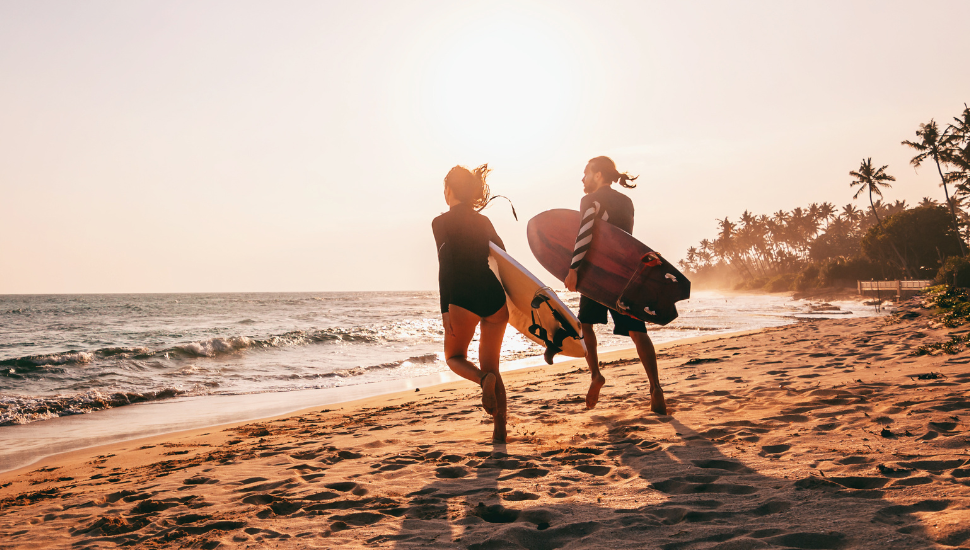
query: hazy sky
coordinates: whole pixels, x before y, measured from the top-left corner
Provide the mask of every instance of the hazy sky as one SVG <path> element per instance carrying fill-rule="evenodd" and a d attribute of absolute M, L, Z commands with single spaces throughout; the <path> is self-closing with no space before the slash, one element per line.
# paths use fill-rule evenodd
<path fill-rule="evenodd" d="M 533 259 L 525 237 L 527 220 L 547 208 L 578 208 L 583 166 L 593 155 L 611 155 L 621 169 L 641 176 L 638 188 L 628 192 L 637 207 L 635 236 L 673 259 L 716 231 L 716 218 L 777 211 L 829 200 L 840 207 L 852 201 L 848 174 L 868 155 L 898 180 L 885 199 L 944 198 L 934 170 L 910 168 L 911 151 L 899 144 L 930 118 L 947 122 L 969 102 L 970 1 L 695 2 L 453 1 L 324 2 L 3 0 L 0 4 L 0 293 L 393 290 L 436 290 L 437 265 L 430 221 L 443 210 L 442 179 L 452 165 L 490 163 L 492 190 L 513 199 L 520 221 L 498 200 L 486 210 L 512 255 L 549 283 L 554 281 Z"/>

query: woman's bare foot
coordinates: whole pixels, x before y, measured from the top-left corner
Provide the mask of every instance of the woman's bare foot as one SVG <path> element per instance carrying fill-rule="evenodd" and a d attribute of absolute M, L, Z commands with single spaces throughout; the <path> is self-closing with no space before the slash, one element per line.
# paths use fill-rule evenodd
<path fill-rule="evenodd" d="M 662 415 L 666 415 L 667 411 L 663 392 L 661 388 L 650 388 L 650 397 L 651 395 L 650 406 L 651 410 L 656 413 Z"/>
<path fill-rule="evenodd" d="M 600 374 L 593 377 L 586 398 L 586 405 L 588 409 L 593 409 L 597 405 L 599 397 L 600 390 L 605 383 L 605 378 Z"/>
<path fill-rule="evenodd" d="M 497 405 L 497 401 L 495 389 L 496 381 L 496 376 L 491 373 L 487 373 L 481 378 L 482 396 L 482 406 L 487 413 L 494 416 Z"/>
<path fill-rule="evenodd" d="M 507 433 L 505 424 L 503 423 L 496 422 L 493 431 L 493 435 L 492 442 L 496 444 L 502 444 L 507 443 Z"/>

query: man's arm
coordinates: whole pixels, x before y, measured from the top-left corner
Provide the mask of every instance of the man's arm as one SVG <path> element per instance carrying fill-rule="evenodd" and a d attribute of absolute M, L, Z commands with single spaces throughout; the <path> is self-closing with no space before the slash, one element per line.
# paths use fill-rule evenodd
<path fill-rule="evenodd" d="M 575 292 L 577 288 L 578 278 L 577 269 L 570 269 L 567 274 L 566 278 L 564 282 L 567 289 L 571 291 Z"/>
<path fill-rule="evenodd" d="M 571 291 L 576 291 L 576 287 L 578 278 L 578 270 L 590 246 L 594 222 L 599 208 L 599 204 L 584 197 L 580 205 L 582 216 L 580 227 L 576 240 L 574 251 L 569 271 L 565 280 L 566 288 Z"/>

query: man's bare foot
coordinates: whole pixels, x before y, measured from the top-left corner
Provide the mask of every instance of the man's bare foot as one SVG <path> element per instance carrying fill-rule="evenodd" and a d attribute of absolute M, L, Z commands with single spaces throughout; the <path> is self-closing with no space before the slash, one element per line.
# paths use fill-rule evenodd
<path fill-rule="evenodd" d="M 496 377 L 493 373 L 487 373 L 481 378 L 482 396 L 482 406 L 487 413 L 494 416 L 497 405 L 497 400 L 495 391 Z"/>
<path fill-rule="evenodd" d="M 600 390 L 605 383 L 605 378 L 601 375 L 596 375 L 592 380 L 586 398 L 586 405 L 588 409 L 594 409 L 598 402 Z"/>
<path fill-rule="evenodd" d="M 651 396 L 650 405 L 651 410 L 656 413 L 662 415 L 666 415 L 667 411 L 663 391 L 659 388 L 651 388 L 650 393 Z"/>

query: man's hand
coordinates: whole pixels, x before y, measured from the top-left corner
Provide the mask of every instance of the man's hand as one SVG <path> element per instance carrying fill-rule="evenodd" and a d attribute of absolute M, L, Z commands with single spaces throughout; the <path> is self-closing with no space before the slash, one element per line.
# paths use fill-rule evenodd
<path fill-rule="evenodd" d="M 574 292 L 576 291 L 577 283 L 578 278 L 576 269 L 570 269 L 566 277 L 564 282 L 567 289 Z"/>

